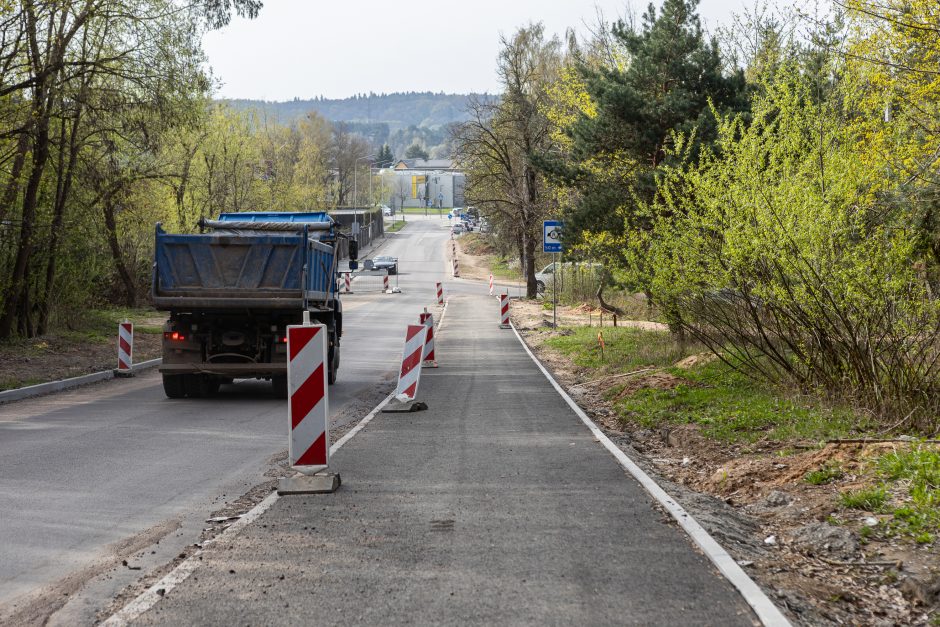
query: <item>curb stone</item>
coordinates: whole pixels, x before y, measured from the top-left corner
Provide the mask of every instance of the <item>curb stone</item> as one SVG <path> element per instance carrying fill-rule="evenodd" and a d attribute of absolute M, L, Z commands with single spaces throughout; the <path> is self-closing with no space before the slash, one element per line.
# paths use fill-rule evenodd
<path fill-rule="evenodd" d="M 65 379 L 48 382 L 0 392 L 0 404 L 3 404 L 28 398 L 45 395 L 115 378 L 113 369 Z M 132 365 L 132 371 L 136 372 L 158 366 L 162 363 L 162 357 Z"/>

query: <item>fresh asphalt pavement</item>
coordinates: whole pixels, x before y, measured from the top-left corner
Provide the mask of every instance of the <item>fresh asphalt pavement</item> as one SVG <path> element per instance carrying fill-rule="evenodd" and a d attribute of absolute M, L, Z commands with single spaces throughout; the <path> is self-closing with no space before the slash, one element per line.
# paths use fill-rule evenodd
<path fill-rule="evenodd" d="M 286 402 L 273 398 L 268 384 L 251 380 L 224 387 L 215 399 L 171 400 L 164 396 L 158 374 L 152 370 L 135 378 L 115 380 L 71 391 L 0 406 L 0 623 L 45 593 L 47 606 L 30 615 L 42 618 L 60 606 L 57 623 L 87 623 L 121 588 L 167 562 L 198 540 L 208 514 L 267 479 L 266 473 L 287 448 Z M 417 321 L 417 314 L 434 300 L 434 283 L 445 276 L 443 253 L 447 232 L 438 219 L 424 220 L 409 216 L 406 229 L 379 242 L 378 252 L 399 256 L 401 294 L 381 295 L 375 282 L 365 278 L 355 294 L 344 297 L 345 326 L 338 383 L 331 387 L 331 413 L 340 423 L 357 419 L 386 394 L 397 372 L 405 323 Z M 136 572 L 120 565 L 123 558 L 142 568 Z"/>
<path fill-rule="evenodd" d="M 199 568 L 134 622 L 143 625 L 214 624 L 526 624 L 753 625 L 756 619 L 738 594 L 582 424 L 533 363 L 511 331 L 497 328 L 497 302 L 485 295 L 453 294 L 435 345 L 440 368 L 424 371 L 418 395 L 430 409 L 411 414 L 380 414 L 331 458 L 331 469 L 342 475 L 343 485 L 335 494 L 280 497 L 264 514 L 231 540 L 205 548 Z"/>

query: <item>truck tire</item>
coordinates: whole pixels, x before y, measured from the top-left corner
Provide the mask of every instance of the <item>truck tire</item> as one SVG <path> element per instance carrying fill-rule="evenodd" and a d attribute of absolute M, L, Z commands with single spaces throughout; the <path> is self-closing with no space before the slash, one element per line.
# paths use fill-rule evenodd
<path fill-rule="evenodd" d="M 181 376 L 186 394 L 189 398 L 201 398 L 203 395 L 202 377 L 199 375 L 191 374 L 181 375 Z"/>
<path fill-rule="evenodd" d="M 200 387 L 201 389 L 202 396 L 207 397 L 215 396 L 218 392 L 221 384 L 221 382 L 218 378 L 207 376 L 203 376 L 203 380 Z"/>
<path fill-rule="evenodd" d="M 328 371 L 328 384 L 331 385 L 335 384 L 338 374 L 338 370 L 340 362 L 340 347 L 337 335 L 334 333 L 332 336 L 332 346 L 329 350 L 328 355 L 329 360 Z"/>
<path fill-rule="evenodd" d="M 167 397 L 173 399 L 185 398 L 185 387 L 182 375 L 173 375 L 163 374 L 163 387 Z"/>
<path fill-rule="evenodd" d="M 275 397 L 283 399 L 288 397 L 288 383 L 286 375 L 273 376 L 271 380 Z"/>

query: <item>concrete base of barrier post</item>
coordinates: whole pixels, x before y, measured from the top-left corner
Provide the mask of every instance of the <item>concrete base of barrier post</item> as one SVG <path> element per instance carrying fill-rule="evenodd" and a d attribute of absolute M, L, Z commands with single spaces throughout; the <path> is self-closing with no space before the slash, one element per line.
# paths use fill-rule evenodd
<path fill-rule="evenodd" d="M 323 472 L 312 475 L 297 474 L 293 476 L 280 478 L 277 491 L 278 495 L 318 494 L 335 492 L 341 486 L 341 479 L 339 474 Z"/>
<path fill-rule="evenodd" d="M 136 373 L 132 370 L 128 370 L 114 369 L 113 374 L 115 378 L 128 378 L 135 377 Z"/>
<path fill-rule="evenodd" d="M 410 413 L 429 409 L 426 403 L 412 400 L 402 401 L 396 398 L 391 401 L 382 409 L 382 413 Z"/>

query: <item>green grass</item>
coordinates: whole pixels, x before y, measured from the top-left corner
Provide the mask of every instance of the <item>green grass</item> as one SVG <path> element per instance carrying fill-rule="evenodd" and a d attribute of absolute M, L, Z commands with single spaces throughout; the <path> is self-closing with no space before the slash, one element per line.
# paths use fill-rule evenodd
<path fill-rule="evenodd" d="M 162 333 L 162 326 L 140 324 L 140 321 L 163 317 L 163 313 L 150 309 L 139 308 L 135 309 L 121 308 L 87 310 L 76 320 L 71 321 L 72 328 L 59 331 L 57 334 L 64 339 L 76 342 L 91 342 L 95 343 L 114 342 L 117 324 L 127 319 L 135 324 L 135 332 L 150 334 L 157 334 Z"/>
<path fill-rule="evenodd" d="M 919 445 L 911 449 L 892 452 L 882 456 L 876 460 L 876 466 L 879 476 L 887 482 L 894 482 L 902 495 L 903 504 L 892 511 L 893 517 L 887 531 L 912 536 L 916 542 L 924 544 L 933 542 L 935 534 L 940 532 L 940 450 L 926 445 Z"/>
<path fill-rule="evenodd" d="M 45 382 L 45 379 L 32 377 L 33 378 L 17 379 L 12 379 L 0 380 L 0 391 L 25 387 Z"/>
<path fill-rule="evenodd" d="M 504 257 L 494 256 L 490 263 L 490 269 L 495 278 L 504 279 L 516 279 L 520 278 L 520 273 L 518 268 L 510 267 L 509 263 L 509 259 Z"/>
<path fill-rule="evenodd" d="M 718 360 L 689 369 L 672 368 L 673 364 L 690 354 L 703 352 L 703 347 L 695 344 L 680 345 L 669 333 L 618 327 L 603 329 L 606 349 L 602 358 L 597 341 L 598 328 L 570 329 L 570 334 L 549 338 L 545 344 L 572 358 L 578 366 L 597 371 L 590 378 L 654 367 L 661 368 L 681 380 L 674 389 L 644 388 L 614 402 L 621 418 L 651 428 L 666 424 L 698 424 L 705 436 L 729 442 L 752 442 L 764 438 L 781 441 L 796 439 L 821 440 L 848 436 L 857 432 L 864 420 L 848 409 L 826 407 L 821 403 L 801 402 L 763 384 L 756 383 Z M 618 396 L 627 382 L 609 389 L 609 399 Z"/>
<path fill-rule="evenodd" d="M 572 358 L 578 366 L 608 371 L 612 373 L 625 372 L 648 366 L 668 367 L 684 357 L 699 351 L 700 346 L 680 347 L 668 333 L 624 327 L 602 329 L 606 347 L 603 361 L 598 347 L 597 334 L 600 329 L 591 327 L 577 327 L 568 330 L 571 334 L 549 338 L 547 345 Z"/>
<path fill-rule="evenodd" d="M 399 220 L 385 227 L 385 232 L 392 233 L 400 231 L 407 223 L 403 220 Z"/>
<path fill-rule="evenodd" d="M 888 494 L 886 490 L 883 486 L 876 486 L 857 490 L 844 492 L 840 493 L 840 501 L 843 507 L 847 508 L 873 512 L 878 512 L 883 510 L 888 498 Z"/>
<path fill-rule="evenodd" d="M 804 480 L 811 485 L 822 485 L 830 483 L 835 480 L 842 478 L 844 474 L 843 470 L 836 463 L 827 463 L 821 468 L 809 472 L 804 476 Z"/>

